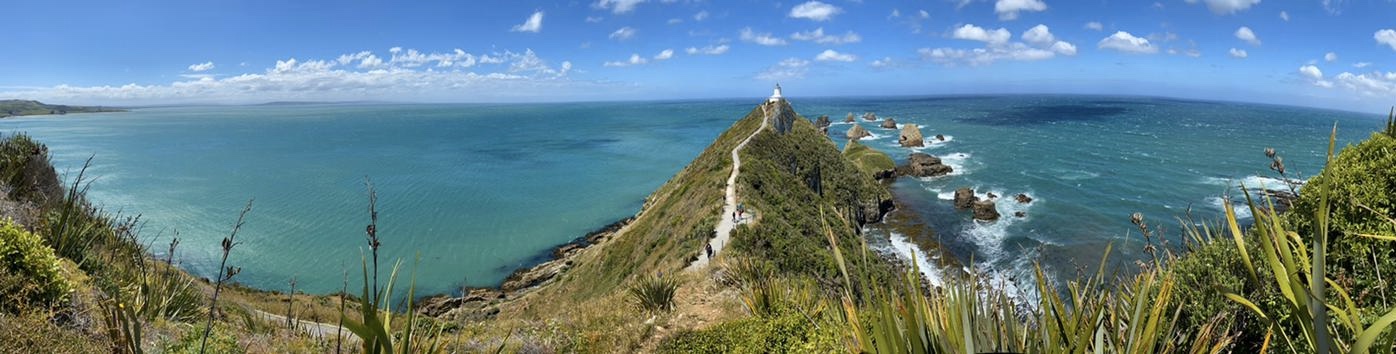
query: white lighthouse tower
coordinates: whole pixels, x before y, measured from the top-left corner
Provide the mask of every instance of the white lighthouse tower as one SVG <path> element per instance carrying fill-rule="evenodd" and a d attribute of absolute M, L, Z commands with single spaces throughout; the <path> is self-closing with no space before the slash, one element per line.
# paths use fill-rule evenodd
<path fill-rule="evenodd" d="M 773 95 L 769 98 L 768 102 L 774 103 L 783 100 L 782 91 L 780 86 L 777 82 L 773 91 Z"/>

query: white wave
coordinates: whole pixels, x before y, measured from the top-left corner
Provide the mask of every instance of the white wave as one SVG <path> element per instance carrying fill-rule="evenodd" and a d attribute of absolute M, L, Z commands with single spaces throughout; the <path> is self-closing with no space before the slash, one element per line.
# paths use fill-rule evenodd
<path fill-rule="evenodd" d="M 1262 189 L 1279 190 L 1288 190 L 1289 186 L 1286 182 L 1278 178 L 1252 175 L 1238 180 L 1233 178 L 1205 177 L 1202 183 L 1217 185 L 1228 186 L 1234 188 L 1242 186 L 1250 190 Z M 1295 187 L 1301 186 L 1307 181 L 1303 180 L 1292 180 L 1299 184 Z"/>
<path fill-rule="evenodd" d="M 1074 170 L 1054 168 L 1050 170 L 1053 178 L 1061 180 L 1072 180 L 1072 181 L 1098 178 L 1100 174 L 1095 172 L 1080 170 Z"/>
<path fill-rule="evenodd" d="M 1238 219 L 1248 219 L 1254 217 L 1248 205 L 1246 205 L 1244 200 L 1233 200 L 1232 202 L 1234 210 Z M 1225 199 L 1220 197 L 1209 197 L 1205 201 L 1216 210 L 1220 212 L 1224 212 L 1224 207 Z"/>
<path fill-rule="evenodd" d="M 967 173 L 967 165 L 968 161 L 972 156 L 970 153 L 958 152 L 942 156 L 939 156 L 943 164 L 950 166 L 954 171 L 947 175 L 962 175 Z"/>
<path fill-rule="evenodd" d="M 932 264 L 928 256 L 918 245 L 911 241 L 905 236 L 895 232 L 891 232 L 889 236 L 891 246 L 897 255 L 902 259 L 908 261 L 914 260 L 916 265 L 924 277 L 934 286 L 943 286 L 944 282 L 943 269 L 937 265 Z"/>

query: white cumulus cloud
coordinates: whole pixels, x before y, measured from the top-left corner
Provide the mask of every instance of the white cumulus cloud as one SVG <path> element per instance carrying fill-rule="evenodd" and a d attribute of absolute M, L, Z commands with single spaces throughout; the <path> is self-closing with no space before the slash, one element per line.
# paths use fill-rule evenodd
<path fill-rule="evenodd" d="M 778 46 L 785 45 L 788 43 L 783 39 L 773 36 L 769 33 L 760 33 L 756 32 L 749 27 L 746 27 L 740 31 L 739 38 L 743 41 L 753 43 L 765 46 Z"/>
<path fill-rule="evenodd" d="M 796 18 L 807 19 L 815 21 L 826 21 L 831 19 L 836 15 L 840 14 L 842 10 L 836 6 L 818 1 L 810 1 L 794 6 L 787 15 L 792 18 Z"/>
<path fill-rule="evenodd" d="M 711 45 L 700 48 L 698 47 L 690 47 L 686 49 L 686 53 L 690 55 L 721 55 L 727 53 L 731 47 L 726 44 L 715 45 Z"/>
<path fill-rule="evenodd" d="M 212 69 L 216 66 L 213 62 L 209 61 L 209 62 L 194 64 L 187 66 L 188 71 L 196 72 L 200 72 L 207 71 Z"/>
<path fill-rule="evenodd" d="M 620 28 L 610 34 L 608 37 L 615 40 L 622 41 L 628 40 L 632 38 L 637 34 L 637 30 L 628 26 Z"/>
<path fill-rule="evenodd" d="M 1383 44 L 1388 46 L 1395 50 L 1396 50 L 1396 30 L 1390 29 L 1383 29 L 1374 33 L 1374 38 L 1379 44 Z"/>
<path fill-rule="evenodd" d="M 289 58 L 276 61 L 274 65 L 263 70 L 215 78 L 209 75 L 164 84 L 84 86 L 62 85 L 18 91 L 0 92 L 0 96 L 32 97 L 43 100 L 109 105 L 125 105 L 191 103 L 248 103 L 291 100 L 332 100 L 395 99 L 448 101 L 465 99 L 483 101 L 519 101 L 518 92 L 548 92 L 576 97 L 595 97 L 598 84 L 568 79 L 572 64 L 566 61 L 553 66 L 530 50 L 519 52 L 508 51 L 473 54 L 458 50 L 442 53 L 430 53 L 396 47 L 388 52 L 392 59 L 384 60 L 371 52 L 350 53 L 326 60 Z"/>
<path fill-rule="evenodd" d="M 1338 59 L 1338 55 L 1334 52 L 1329 52 L 1325 54 L 1324 59 L 1325 61 L 1329 62 L 1333 62 L 1337 60 Z"/>
<path fill-rule="evenodd" d="M 1024 32 L 1021 36 L 1024 42 L 1010 42 L 1011 35 L 1006 29 L 986 30 L 970 25 L 963 25 L 952 34 L 955 38 L 982 41 L 986 47 L 969 49 L 953 48 L 922 48 L 917 51 L 922 59 L 949 66 L 960 65 L 978 66 L 987 65 L 1000 60 L 1023 61 L 1030 61 L 1050 59 L 1059 56 L 1074 56 L 1077 52 L 1076 45 L 1063 41 L 1057 40 L 1046 25 L 1038 25 Z"/>
<path fill-rule="evenodd" d="M 1152 45 L 1147 39 L 1134 36 L 1128 32 L 1122 31 L 1117 32 L 1105 38 L 1098 42 L 1098 48 L 1105 49 L 1110 49 L 1126 53 L 1143 54 L 1152 54 L 1158 52 L 1158 48 Z"/>
<path fill-rule="evenodd" d="M 1013 20 L 1018 18 L 1020 12 L 1038 12 L 1045 11 L 1047 7 L 1046 3 L 1041 0 L 997 0 L 995 4 L 995 11 L 999 16 L 1000 20 Z"/>
<path fill-rule="evenodd" d="M 1085 30 L 1086 29 L 1097 31 L 1102 31 L 1103 29 L 1103 25 L 1099 22 L 1091 21 L 1093 22 L 1087 22 L 1084 26 Z"/>
<path fill-rule="evenodd" d="M 795 58 L 787 58 L 759 73 L 754 78 L 765 81 L 779 81 L 797 79 L 802 79 L 807 73 L 809 68 L 810 62 L 806 60 Z"/>
<path fill-rule="evenodd" d="M 1257 46 L 1261 44 L 1261 42 L 1254 32 L 1248 27 L 1243 26 L 1234 31 L 1234 36 L 1238 39 Z"/>
<path fill-rule="evenodd" d="M 818 54 L 815 58 L 816 61 L 831 62 L 831 61 L 842 62 L 852 62 L 857 60 L 857 56 L 851 54 L 838 52 L 831 49 L 828 49 Z"/>
<path fill-rule="evenodd" d="M 603 63 L 603 66 L 608 67 L 624 67 L 638 65 L 642 65 L 648 63 L 648 60 L 641 56 L 637 54 L 632 54 L 627 60 L 621 61 L 608 61 Z"/>
<path fill-rule="evenodd" d="M 991 44 L 1001 44 L 1005 43 L 1011 39 L 1012 35 L 1007 29 L 1001 28 L 993 30 L 989 30 L 970 24 L 965 24 L 960 27 L 955 29 L 952 34 L 952 38 L 979 41 Z"/>
<path fill-rule="evenodd" d="M 790 35 L 790 39 L 802 41 L 809 41 L 821 44 L 829 44 L 838 45 L 850 43 L 857 43 L 862 40 L 861 36 L 851 31 L 849 31 L 842 35 L 838 35 L 826 34 L 821 27 L 811 31 L 794 33 Z"/>
<path fill-rule="evenodd" d="M 1248 52 L 1242 49 L 1232 48 L 1229 51 L 1229 55 L 1235 58 L 1242 59 L 1248 57 Z"/>
<path fill-rule="evenodd" d="M 512 27 L 511 31 L 516 32 L 528 32 L 537 33 L 541 31 L 543 23 L 544 15 L 544 11 L 536 11 L 523 23 Z"/>
<path fill-rule="evenodd" d="M 674 55 L 674 51 L 671 49 L 666 49 L 652 57 L 656 61 L 661 61 L 671 59 Z"/>
<path fill-rule="evenodd" d="M 1233 14 L 1237 12 L 1245 10 L 1262 1 L 1260 0 L 1185 0 L 1187 3 L 1194 4 L 1202 1 L 1214 14 L 1221 15 L 1226 15 Z"/>
<path fill-rule="evenodd" d="M 1320 69 L 1313 65 L 1304 65 L 1299 68 L 1299 72 L 1304 76 L 1315 80 L 1319 80 L 1323 78 L 1323 75 Z"/>
<path fill-rule="evenodd" d="M 1022 33 L 1021 38 L 1026 42 L 1031 44 L 1048 45 L 1056 41 L 1054 36 L 1050 31 L 1048 27 L 1042 24 L 1039 24 Z"/>
<path fill-rule="evenodd" d="M 592 6 L 603 9 L 609 9 L 616 14 L 622 14 L 631 12 L 640 4 L 645 2 L 648 0 L 599 0 Z"/>

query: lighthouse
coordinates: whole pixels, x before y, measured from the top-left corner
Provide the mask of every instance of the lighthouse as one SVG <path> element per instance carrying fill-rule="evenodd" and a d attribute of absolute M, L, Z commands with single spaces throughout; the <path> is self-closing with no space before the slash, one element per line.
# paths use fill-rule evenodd
<path fill-rule="evenodd" d="M 782 91 L 780 85 L 776 83 L 772 96 L 767 101 L 773 103 L 783 100 Z"/>

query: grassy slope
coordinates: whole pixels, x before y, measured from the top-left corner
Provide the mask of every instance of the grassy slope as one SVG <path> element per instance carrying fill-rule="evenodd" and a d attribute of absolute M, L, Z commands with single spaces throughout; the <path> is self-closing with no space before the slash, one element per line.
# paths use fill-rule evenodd
<path fill-rule="evenodd" d="M 857 167 L 867 175 L 873 175 L 883 171 L 890 170 L 896 168 L 895 163 L 891 157 L 880 151 L 871 148 L 856 141 L 850 141 L 845 147 L 843 153 L 844 156 L 855 163 Z"/>
<path fill-rule="evenodd" d="M 743 152 L 744 169 L 739 178 L 739 196 L 761 216 L 761 222 L 748 227 L 739 227 L 733 235 L 733 247 L 747 256 L 769 262 L 783 273 L 810 276 L 825 284 L 835 284 L 837 273 L 823 225 L 831 227 L 846 254 L 858 254 L 861 244 L 857 229 L 858 214 L 876 213 L 878 203 L 891 199 L 890 192 L 867 173 L 863 173 L 855 162 L 849 159 L 809 121 L 800 117 L 788 134 L 763 133 L 754 138 Z M 879 272 L 888 270 L 880 265 L 873 268 Z"/>
<path fill-rule="evenodd" d="M 799 117 L 788 134 L 764 132 L 755 137 L 742 152 L 743 170 L 739 178 L 739 195 L 758 217 L 758 221 L 735 229 L 725 272 L 742 292 L 744 315 L 707 328 L 681 331 L 665 340 L 657 350 L 664 352 L 833 352 L 841 349 L 839 328 L 824 319 L 831 314 L 830 307 L 818 299 L 842 292 L 844 286 L 829 240 L 829 232 L 836 239 L 843 254 L 851 260 L 847 264 L 855 284 L 891 282 L 896 272 L 895 266 L 878 257 L 864 254 L 861 238 L 857 231 L 857 210 L 875 206 L 891 197 L 885 186 L 873 180 L 871 174 L 865 173 L 807 120 Z"/>
<path fill-rule="evenodd" d="M 60 114 L 73 113 L 108 112 L 118 112 L 123 110 L 97 106 L 96 107 L 82 106 L 52 105 L 30 100 L 0 100 L 0 117 L 15 116 Z"/>
<path fill-rule="evenodd" d="M 480 327 L 523 327 L 556 326 L 569 343 L 563 345 L 586 351 L 628 351 L 640 346 L 647 327 L 640 324 L 644 320 L 623 297 L 625 282 L 640 275 L 662 272 L 672 274 L 678 272 L 697 256 L 702 244 L 710 237 L 723 203 L 723 188 L 732 166 L 730 154 L 733 148 L 760 126 L 763 114 L 758 107 L 724 132 L 694 160 L 648 198 L 641 213 L 625 232 L 579 256 L 573 269 L 567 272 L 556 282 L 502 308 L 498 319 Z"/>

